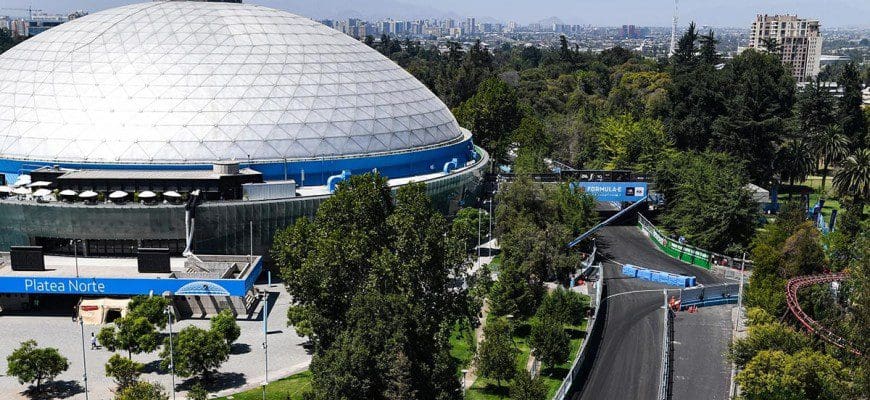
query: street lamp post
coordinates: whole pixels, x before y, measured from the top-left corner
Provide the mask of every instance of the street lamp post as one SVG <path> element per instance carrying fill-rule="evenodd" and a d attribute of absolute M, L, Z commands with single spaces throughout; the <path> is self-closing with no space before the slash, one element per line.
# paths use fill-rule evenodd
<path fill-rule="evenodd" d="M 478 236 L 478 241 L 477 252 L 478 264 L 480 263 L 481 249 L 481 210 L 482 209 L 478 208 L 478 232 L 477 230 Z"/>
<path fill-rule="evenodd" d="M 268 313 L 268 293 L 269 295 L 268 288 L 263 294 L 263 326 L 264 340 L 262 345 L 264 352 L 264 361 L 265 366 L 264 367 L 265 377 L 263 387 L 263 400 L 266 400 L 266 388 L 268 384 L 268 325 L 267 321 Z"/>
<path fill-rule="evenodd" d="M 172 335 L 173 337 L 172 322 L 172 305 L 168 305 L 164 311 L 168 318 L 169 334 L 170 366 L 172 387 L 171 391 L 173 400 L 175 400 L 176 396 L 176 388 L 174 368 L 174 355 L 173 342 Z"/>
<path fill-rule="evenodd" d="M 89 398 L 88 382 L 87 371 L 86 352 L 85 347 L 85 340 L 83 324 L 83 319 L 80 314 L 78 320 L 80 325 L 81 335 L 82 354 L 83 360 L 83 379 L 84 383 L 85 399 L 88 400 Z"/>
<path fill-rule="evenodd" d="M 75 268 L 76 274 L 76 278 L 79 278 L 79 270 L 77 256 L 77 251 L 78 243 L 81 241 L 77 239 L 74 239 L 69 242 L 72 244 L 74 250 Z"/>
<path fill-rule="evenodd" d="M 493 239 L 492 234 L 492 208 L 493 198 L 494 197 L 490 196 L 489 203 L 489 233 L 488 237 L 489 241 L 488 250 L 488 256 L 492 258 L 492 250 L 493 242 L 492 244 Z"/>
<path fill-rule="evenodd" d="M 461 370 L 462 374 L 462 378 L 461 385 L 463 395 L 465 394 L 466 390 L 466 383 L 465 385 L 466 378 L 468 371 L 468 369 L 463 369 Z"/>

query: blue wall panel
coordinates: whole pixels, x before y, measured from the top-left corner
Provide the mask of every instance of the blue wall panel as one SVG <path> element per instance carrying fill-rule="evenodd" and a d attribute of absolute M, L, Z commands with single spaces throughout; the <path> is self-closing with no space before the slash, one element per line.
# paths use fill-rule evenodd
<path fill-rule="evenodd" d="M 463 166 L 475 156 L 472 139 L 470 138 L 464 141 L 447 146 L 411 152 L 373 156 L 364 156 L 335 159 L 328 159 L 261 163 L 247 163 L 240 160 L 240 168 L 249 167 L 262 173 L 265 180 L 282 180 L 286 177 L 302 184 L 302 172 L 305 176 L 304 184 L 311 186 L 325 185 L 329 176 L 337 174 L 344 170 L 349 170 L 354 174 L 370 173 L 374 168 L 383 175 L 390 178 L 399 178 L 432 173 L 441 171 L 446 163 L 456 159 L 459 166 Z M 58 165 L 64 168 L 79 169 L 143 170 L 212 170 L 212 164 L 126 164 L 70 163 L 43 161 L 28 161 L 0 159 L 0 173 L 9 174 L 17 174 L 26 173 L 40 167 Z"/>

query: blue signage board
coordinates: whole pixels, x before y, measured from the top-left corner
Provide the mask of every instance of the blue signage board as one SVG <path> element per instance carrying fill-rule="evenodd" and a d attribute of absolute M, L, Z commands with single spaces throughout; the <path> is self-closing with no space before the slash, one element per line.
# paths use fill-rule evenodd
<path fill-rule="evenodd" d="M 603 202 L 633 202 L 640 201 L 648 195 L 647 182 L 571 182 L 570 187 L 574 190 L 579 190 L 583 192 L 588 193 L 596 197 L 596 200 Z"/>
<path fill-rule="evenodd" d="M 175 295 L 218 296 L 225 296 L 244 297 L 252 287 L 262 269 L 262 258 L 253 268 L 246 279 L 196 279 L 150 278 L 52 277 L 28 276 L 0 276 L 0 293 L 47 294 L 82 295 L 102 296 L 109 295 L 118 295 L 122 296 L 155 294 L 159 295 L 166 292 L 170 292 Z"/>

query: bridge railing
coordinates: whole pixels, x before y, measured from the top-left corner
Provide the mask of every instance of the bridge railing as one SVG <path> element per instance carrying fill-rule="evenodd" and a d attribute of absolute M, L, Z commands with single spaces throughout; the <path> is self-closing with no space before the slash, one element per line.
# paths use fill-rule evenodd
<path fill-rule="evenodd" d="M 605 282 L 605 269 L 599 263 L 599 276 L 597 281 L 586 283 L 591 285 L 590 290 L 595 292 L 592 294 L 590 306 L 594 309 L 592 315 L 588 318 L 586 330 L 586 335 L 573 361 L 569 371 L 553 398 L 553 400 L 564 400 L 569 392 L 575 379 L 579 376 L 588 354 L 588 343 L 597 330 L 603 329 L 598 322 Z"/>

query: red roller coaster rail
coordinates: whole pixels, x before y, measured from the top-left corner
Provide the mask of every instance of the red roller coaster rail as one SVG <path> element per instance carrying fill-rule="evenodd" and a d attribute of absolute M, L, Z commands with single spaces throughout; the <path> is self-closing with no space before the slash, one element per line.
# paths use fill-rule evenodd
<path fill-rule="evenodd" d="M 807 315 L 802 309 L 798 300 L 798 291 L 803 288 L 809 286 L 837 281 L 844 281 L 847 277 L 847 273 L 833 273 L 835 274 L 815 275 L 797 277 L 789 280 L 786 287 L 787 301 L 787 305 L 790 311 L 807 330 L 818 335 L 824 340 L 838 347 L 846 350 L 860 356 L 861 352 L 856 349 L 850 342 L 836 334 Z"/>

